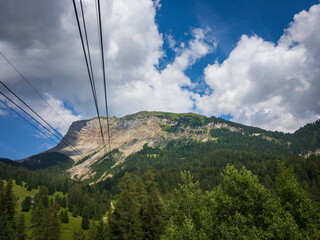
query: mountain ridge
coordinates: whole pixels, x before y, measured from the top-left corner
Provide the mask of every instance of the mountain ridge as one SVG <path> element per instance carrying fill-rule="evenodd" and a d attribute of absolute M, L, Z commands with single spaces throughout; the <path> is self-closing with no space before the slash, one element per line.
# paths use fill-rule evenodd
<path fill-rule="evenodd" d="M 66 170 L 71 177 L 76 179 L 90 181 L 100 181 L 112 177 L 114 173 L 114 169 L 123 166 L 127 158 L 144 150 L 146 146 L 150 148 L 161 149 L 171 142 L 203 144 L 208 143 L 211 149 L 230 149 L 243 151 L 262 152 L 281 155 L 301 155 L 310 154 L 320 148 L 320 121 L 308 124 L 292 134 L 275 131 L 268 131 L 260 128 L 248 126 L 219 118 L 215 117 L 208 117 L 192 113 L 181 113 L 153 112 L 144 111 L 127 115 L 121 118 L 109 118 L 111 138 L 111 145 L 103 147 L 99 126 L 98 119 L 95 118 L 73 122 L 64 138 L 81 151 L 83 155 L 81 155 L 69 146 L 66 146 L 62 141 L 55 147 L 45 152 L 47 154 L 53 154 L 57 153 L 69 156 L 74 161 L 73 165 Z M 25 160 L 25 164 L 32 160 L 34 164 L 38 158 L 44 161 L 43 153 L 30 157 Z M 107 122 L 106 118 L 101 118 L 102 125 L 106 126 Z M 61 159 L 61 163 L 68 162 L 67 158 L 63 158 L 60 154 Z M 105 138 L 108 134 L 105 126 L 104 131 Z M 106 137 L 104 142 L 109 143 Z M 46 165 L 51 166 L 52 164 L 45 163 Z M 58 160 L 56 164 L 61 164 Z"/>

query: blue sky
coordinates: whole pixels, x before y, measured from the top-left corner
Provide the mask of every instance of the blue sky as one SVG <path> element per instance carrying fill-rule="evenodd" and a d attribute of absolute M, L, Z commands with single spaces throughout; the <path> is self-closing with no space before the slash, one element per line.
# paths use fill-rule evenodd
<path fill-rule="evenodd" d="M 103 2 L 102 8 L 106 57 L 110 115 L 121 116 L 143 110 L 155 110 L 175 112 L 194 112 L 210 116 L 220 116 L 238 122 L 273 130 L 292 132 L 307 123 L 318 119 L 320 115 L 319 88 L 319 52 L 320 46 L 318 21 L 320 18 L 319 1 L 220 1 L 216 0 L 206 1 L 176 0 L 151 2 L 151 0 L 131 1 L 119 1 L 109 0 Z M 0 49 L 34 85 L 70 125 L 72 121 L 94 117 L 95 113 L 74 16 L 71 1 L 44 1 L 39 4 L 34 0 L 27 4 L 20 1 L 8 1 L 3 4 L 4 13 L 0 18 Z M 20 159 L 46 150 L 55 145 L 4 106 L 0 104 L 0 156 L 12 159 Z M 27 86 L 1 57 L 0 61 L 1 81 L 5 82 L 63 134 L 67 131 L 69 125 L 62 122 Z M 84 2 L 92 48 L 97 80 L 102 76 L 99 70 L 99 56 L 95 25 L 94 7 L 89 0 Z M 103 97 L 101 83 L 97 86 L 101 111 L 103 111 Z"/>

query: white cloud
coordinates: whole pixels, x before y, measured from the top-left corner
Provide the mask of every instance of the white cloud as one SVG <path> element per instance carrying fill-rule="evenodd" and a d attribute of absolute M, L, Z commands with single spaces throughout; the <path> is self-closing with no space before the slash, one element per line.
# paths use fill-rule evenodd
<path fill-rule="evenodd" d="M 81 115 L 75 115 L 69 110 L 65 108 L 63 102 L 49 95 L 47 95 L 47 101 L 50 106 L 40 107 L 38 112 L 40 116 L 46 116 L 43 118 L 48 119 L 50 125 L 54 126 L 64 135 L 67 131 L 72 122 L 82 119 Z M 50 108 L 52 107 L 53 109 Z"/>
<path fill-rule="evenodd" d="M 232 120 L 273 130 L 294 131 L 299 127 L 320 117 L 320 103 L 319 99 L 320 85 L 320 66 L 319 62 L 320 50 L 320 5 L 315 5 L 308 11 L 303 11 L 295 16 L 293 21 L 277 44 L 265 41 L 257 36 L 250 37 L 243 35 L 235 48 L 221 65 L 217 62 L 207 66 L 204 72 L 206 83 L 213 89 L 213 93 L 202 97 L 197 96 L 196 103 L 199 112 L 211 115 L 230 114 L 234 116 Z"/>
<path fill-rule="evenodd" d="M 115 105 L 118 105 L 121 110 L 125 112 L 135 112 L 141 110 L 153 110 L 179 112 L 187 112 L 192 111 L 193 105 L 194 103 L 192 99 L 193 93 L 182 89 L 183 86 L 192 86 L 191 80 L 185 75 L 184 71 L 194 64 L 196 60 L 204 56 L 215 49 L 215 42 L 207 42 L 206 34 L 207 30 L 197 29 L 193 29 L 193 38 L 188 42 L 188 46 L 181 50 L 179 55 L 176 56 L 172 64 L 168 64 L 160 73 L 154 66 L 150 66 L 139 73 L 139 80 L 134 82 L 128 82 L 118 88 L 117 95 L 111 96 L 112 99 L 115 99 Z"/>
<path fill-rule="evenodd" d="M 143 0 L 139 1 L 123 0 L 123 1 L 110 0 L 102 2 L 102 16 L 105 52 L 107 83 L 110 115 L 120 116 L 142 110 L 156 110 L 180 112 L 192 111 L 193 106 L 192 93 L 180 87 L 192 85 L 190 79 L 183 73 L 199 59 L 215 49 L 215 41 L 209 37 L 209 29 L 193 29 L 192 38 L 189 42 L 184 43 L 177 53 L 177 57 L 160 72 L 157 68 L 160 58 L 164 57 L 163 46 L 163 36 L 159 32 L 155 21 L 156 11 L 160 6 L 160 1 Z M 95 116 L 95 110 L 84 60 L 78 31 L 72 5 L 66 1 L 64 10 L 57 15 L 57 19 L 53 17 L 54 26 L 45 20 L 37 21 L 39 25 L 46 24 L 49 33 L 43 34 L 47 36 L 25 33 L 25 36 L 31 38 L 22 43 L 19 37 L 8 40 L 0 33 L 0 48 L 12 61 L 30 82 L 46 97 L 49 102 L 68 123 L 81 118 L 89 118 Z M 1 64 L 5 71 L 6 77 L 4 81 L 32 106 L 54 126 L 63 132 L 67 131 L 65 125 L 53 111 L 43 102 L 34 93 L 6 64 Z M 94 1 L 84 1 L 84 5 L 94 68 L 101 114 L 105 115 L 103 105 L 104 101 L 102 75 L 101 70 Z M 76 116 L 63 107 L 62 99 L 67 100 L 73 104 L 75 110 L 81 113 L 81 116 Z M 12 26 L 20 25 L 28 30 L 28 23 L 18 22 Z M 15 20 L 14 16 L 7 16 L 6 19 L 11 19 Z M 44 19 L 50 13 L 42 15 Z M 54 41 L 46 36 L 54 37 Z M 34 22 L 30 23 L 34 29 Z"/>
<path fill-rule="evenodd" d="M 170 49 L 175 50 L 175 48 L 176 42 L 171 34 L 167 34 L 169 35 L 166 35 L 166 40 L 167 38 L 168 44 Z"/>
<path fill-rule="evenodd" d="M 205 81 L 215 91 L 210 95 L 199 96 L 189 90 L 196 86 L 184 72 L 202 57 L 215 50 L 216 42 L 209 29 L 193 29 L 191 41 L 176 43 L 174 39 L 169 37 L 176 54 L 175 58 L 162 71 L 158 70 L 159 61 L 165 54 L 163 48 L 164 37 L 159 32 L 155 19 L 157 9 L 161 7 L 160 0 L 143 0 L 139 1 L 125 0 L 107 0 L 101 2 L 109 105 L 110 115 L 120 116 L 142 110 L 156 110 L 180 112 L 193 111 L 195 103 L 198 112 L 209 115 L 232 114 L 235 121 L 266 128 L 291 131 L 308 122 L 316 119 L 320 115 L 319 84 L 319 55 L 319 4 L 294 16 L 294 20 L 277 44 L 267 42 L 257 36 L 243 36 L 227 60 L 221 64 L 217 62 L 207 66 L 204 72 Z M 0 20 L 0 49 L 18 68 L 24 75 L 46 98 L 62 116 L 68 122 L 83 118 L 89 118 L 96 115 L 72 4 L 66 0 L 57 1 L 43 0 L 41 4 L 27 4 L 26 9 L 17 18 L 16 13 L 4 10 Z M 58 129 L 65 133 L 66 127 L 49 107 L 36 97 L 34 93 L 5 62 L 0 61 L 0 70 L 4 81 Z M 101 114 L 105 115 L 103 106 L 104 98 L 94 1 L 85 0 L 84 4 L 96 81 Z M 68 100 L 81 115 L 77 116 L 62 105 L 64 100 Z M 29 8 L 34 5 L 38 8 L 40 15 L 35 16 Z M 5 5 L 16 4 L 24 4 L 8 1 Z"/>

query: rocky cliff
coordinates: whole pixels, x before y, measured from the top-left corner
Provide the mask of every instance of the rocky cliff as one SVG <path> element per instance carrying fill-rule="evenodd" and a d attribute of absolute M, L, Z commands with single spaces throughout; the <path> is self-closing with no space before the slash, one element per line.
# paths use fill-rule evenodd
<path fill-rule="evenodd" d="M 210 130 L 214 128 L 228 128 L 232 131 L 240 131 L 241 129 L 229 126 L 224 123 L 205 122 L 206 117 L 190 113 L 188 114 L 179 114 L 155 112 L 140 112 L 135 114 L 126 116 L 122 118 L 109 118 L 110 134 L 110 147 L 108 143 L 107 121 L 105 118 L 101 118 L 106 145 L 103 146 L 98 119 L 96 118 L 89 120 L 76 121 L 71 126 L 64 138 L 71 142 L 77 149 L 81 151 L 82 155 L 77 152 L 69 145 L 66 145 L 63 140 L 54 148 L 49 151 L 63 153 L 71 157 L 75 162 L 74 166 L 68 170 L 72 177 L 84 180 L 93 177 L 95 173 L 92 170 L 92 165 L 98 161 L 102 161 L 108 158 L 108 153 L 117 150 L 117 161 L 110 167 L 112 168 L 126 159 L 126 157 L 142 149 L 145 144 L 149 146 L 162 146 L 173 140 L 189 141 L 194 140 L 205 142 L 205 141 L 216 140 L 210 136 Z M 100 179 L 104 179 L 112 176 L 104 174 Z"/>

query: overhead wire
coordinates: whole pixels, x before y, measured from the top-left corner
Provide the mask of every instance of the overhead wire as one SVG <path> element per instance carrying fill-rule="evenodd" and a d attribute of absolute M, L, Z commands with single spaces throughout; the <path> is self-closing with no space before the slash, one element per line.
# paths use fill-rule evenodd
<path fill-rule="evenodd" d="M 67 126 L 71 125 L 67 123 L 61 116 L 48 102 L 36 89 L 24 76 L 13 64 L 0 50 L 0 53 L 2 56 L 8 63 L 20 76 L 34 91 L 48 106 L 52 109 Z"/>
<path fill-rule="evenodd" d="M 0 99 L 0 103 L 1 102 L 8 108 L 24 120 L 34 128 L 39 131 L 39 132 L 45 136 L 50 140 L 54 142 L 56 144 L 58 144 L 58 142 L 57 142 L 51 138 L 44 132 L 41 130 L 36 126 L 29 121 L 18 112 L 9 106 L 7 103 Z"/>
<path fill-rule="evenodd" d="M 100 0 L 97 0 L 96 3 L 99 2 L 96 5 L 96 9 L 98 4 L 98 7 L 98 29 L 100 46 L 101 52 L 100 51 L 102 66 L 103 77 L 104 87 L 105 104 L 106 110 L 107 123 L 107 127 L 109 146 L 109 150 L 111 150 L 111 139 L 109 123 L 108 105 L 107 96 L 107 95 L 106 76 L 105 71 L 104 50 L 103 43 L 102 26 L 101 17 Z M 83 0 L 79 0 L 81 1 Z"/>
<path fill-rule="evenodd" d="M 4 93 L 0 91 L 1 96 L 2 95 L 14 105 L 27 115 L 40 125 L 55 137 L 60 140 L 60 138 L 54 133 L 44 125 L 36 119 L 26 111 L 22 108 L 5 94 Z M 65 144 L 67 143 L 62 142 Z"/>
<path fill-rule="evenodd" d="M 102 127 L 98 106 L 98 103 L 96 95 L 95 85 L 92 79 L 89 66 L 88 59 L 86 52 L 81 28 L 78 14 L 77 7 L 75 1 L 76 0 L 73 0 L 73 4 L 77 22 L 78 28 L 82 46 L 83 51 L 87 68 L 89 78 L 93 95 L 95 105 L 99 123 L 101 136 L 102 138 L 103 145 L 105 146 L 105 142 Z M 86 30 L 85 28 L 86 40 L 87 38 Z M 84 14 L 83 16 L 83 20 L 85 23 Z"/>
<path fill-rule="evenodd" d="M 2 56 L 8 63 L 18 74 L 34 91 L 46 104 L 50 107 L 63 122 L 68 126 L 71 125 L 67 123 L 62 117 L 48 102 L 40 93 L 27 79 L 17 68 L 0 50 L 0 55 L 2 55 Z M 82 155 L 81 151 L 77 149 L 77 152 L 81 154 Z M 62 137 L 63 137 L 60 133 L 58 134 Z M 67 145 L 69 145 L 72 143 L 68 144 L 64 143 Z M 55 142 L 55 143 L 59 144 L 56 142 Z M 14 111 L 13 108 L 12 110 Z M 18 113 L 17 114 L 20 116 Z M 65 139 L 67 140 L 66 137 Z M 73 144 L 72 146 L 74 147 Z"/>
<path fill-rule="evenodd" d="M 2 85 L 12 94 L 19 100 L 30 110 L 45 123 L 58 135 L 74 149 L 81 155 L 83 155 L 80 150 L 79 150 L 74 146 L 73 145 L 69 140 L 65 138 L 54 128 L 44 119 L 34 110 L 24 101 L 16 94 L 7 86 L 1 81 L 0 82 L 1 86 Z M 17 105 L 13 102 L 16 106 L 17 106 L 23 111 L 26 113 L 21 107 Z M 52 131 L 49 131 L 49 132 L 53 134 Z M 4 95 L 2 92 L 0 93 L 3 95 Z M 36 120 L 38 123 L 40 122 Z M 7 96 L 4 97 L 8 98 Z M 31 116 L 30 114 L 27 115 Z M 35 120 L 33 117 L 32 118 Z M 46 129 L 48 130 L 47 127 Z M 56 136 L 55 133 L 54 135 Z M 58 139 L 60 140 L 59 137 Z"/>
<path fill-rule="evenodd" d="M 13 104 L 23 112 L 31 118 L 45 129 L 51 134 L 64 144 L 67 146 L 70 144 L 65 142 L 65 139 L 62 138 L 62 139 L 53 132 L 40 122 L 16 103 L 5 94 L 4 93 L 0 91 L 1 96 L 2 95 Z M 83 156 L 83 155 L 79 150 L 74 147 L 74 150 L 79 154 Z"/>

